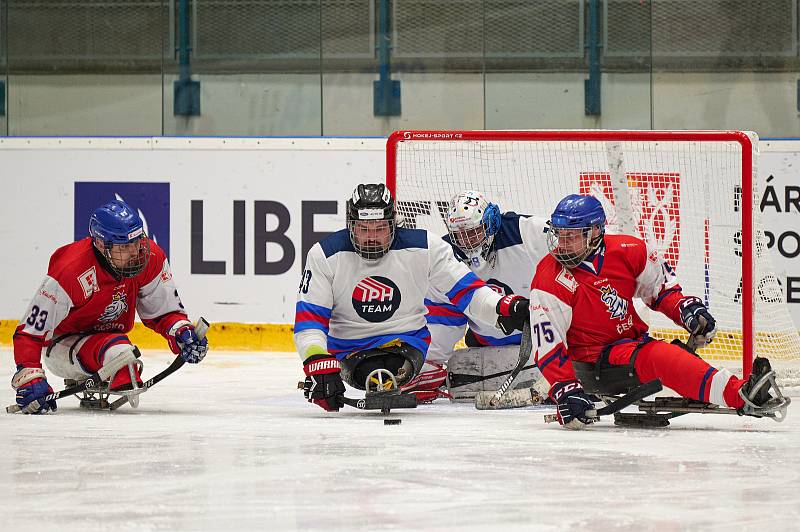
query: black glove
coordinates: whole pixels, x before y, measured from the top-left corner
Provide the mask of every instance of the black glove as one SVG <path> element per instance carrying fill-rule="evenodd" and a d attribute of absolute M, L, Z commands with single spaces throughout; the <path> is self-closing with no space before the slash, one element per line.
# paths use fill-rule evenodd
<path fill-rule="evenodd" d="M 690 334 L 693 339 L 693 343 L 698 347 L 702 347 L 711 342 L 715 336 L 716 330 L 716 322 L 700 299 L 696 297 L 690 296 L 682 299 L 679 305 L 680 317 L 683 325 Z"/>
<path fill-rule="evenodd" d="M 496 307 L 496 311 L 498 315 L 497 323 L 497 327 L 501 329 L 504 334 L 508 335 L 512 334 L 515 330 L 522 330 L 525 320 L 529 318 L 529 299 L 517 295 L 509 294 L 500 299 Z"/>
<path fill-rule="evenodd" d="M 307 400 L 318 405 L 327 411 L 337 411 L 344 406 L 343 398 L 345 391 L 345 387 L 341 377 L 341 369 L 339 361 L 329 355 L 312 355 L 304 361 L 304 370 L 306 377 L 304 384 L 304 395 Z"/>
<path fill-rule="evenodd" d="M 560 424 L 566 428 L 575 429 L 580 429 L 589 424 L 593 423 L 596 412 L 595 406 L 592 400 L 584 391 L 580 382 L 576 380 L 560 382 L 553 386 L 550 393 L 551 398 L 557 405 L 558 410 L 557 417 Z"/>

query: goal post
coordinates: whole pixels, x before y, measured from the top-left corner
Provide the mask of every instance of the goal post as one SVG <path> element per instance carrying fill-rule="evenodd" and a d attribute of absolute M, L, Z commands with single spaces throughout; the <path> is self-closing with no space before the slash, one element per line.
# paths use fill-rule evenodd
<path fill-rule="evenodd" d="M 758 136 L 754 133 L 739 131 L 561 130 L 503 131 L 459 131 L 411 130 L 393 132 L 386 144 L 386 183 L 396 196 L 398 213 L 406 227 L 420 227 L 445 235 L 444 214 L 448 199 L 467 188 L 481 191 L 502 210 L 548 218 L 559 199 L 573 192 L 597 196 L 606 211 L 609 232 L 634 234 L 660 250 L 675 269 L 685 293 L 701 297 L 719 324 L 716 340 L 700 352 L 704 358 L 740 363 L 744 375 L 749 374 L 754 356 L 766 356 L 774 361 L 800 361 L 800 337 L 786 307 L 783 291 L 772 266 L 760 216 L 757 171 Z M 652 311 L 647 318 L 653 335 L 667 340 L 687 334 L 664 316 Z"/>

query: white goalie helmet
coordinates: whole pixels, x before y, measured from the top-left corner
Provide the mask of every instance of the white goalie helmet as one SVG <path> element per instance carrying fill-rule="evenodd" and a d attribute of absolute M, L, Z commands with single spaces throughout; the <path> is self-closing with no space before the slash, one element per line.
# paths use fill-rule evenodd
<path fill-rule="evenodd" d="M 501 217 L 499 207 L 495 204 L 488 202 L 482 193 L 472 190 L 467 190 L 456 195 L 450 200 L 447 213 L 446 224 L 451 242 L 459 248 L 467 257 L 471 258 L 480 256 L 487 260 L 491 252 L 494 238 L 500 227 Z"/>

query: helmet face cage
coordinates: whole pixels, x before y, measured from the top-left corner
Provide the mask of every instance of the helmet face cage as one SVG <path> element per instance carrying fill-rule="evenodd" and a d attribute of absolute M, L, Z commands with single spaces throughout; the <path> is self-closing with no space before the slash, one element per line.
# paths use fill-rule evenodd
<path fill-rule="evenodd" d="M 580 228 L 570 227 L 557 227 L 548 222 L 549 229 L 547 235 L 548 250 L 559 263 L 568 268 L 573 268 L 577 266 L 600 246 L 604 232 L 601 226 L 592 226 Z M 595 227 L 600 229 L 599 233 L 593 237 L 592 234 Z M 579 234 L 581 240 L 577 240 Z"/>
<path fill-rule="evenodd" d="M 390 249 L 395 236 L 396 226 L 395 204 L 390 192 L 383 184 L 361 184 L 355 189 L 351 198 L 347 203 L 347 226 L 351 242 L 356 252 L 364 259 L 368 261 L 374 261 L 383 257 Z"/>
<path fill-rule="evenodd" d="M 110 242 L 103 242 L 104 246 L 102 253 L 106 258 L 111 269 L 116 273 L 122 277 L 133 277 L 141 273 L 149 262 L 150 254 L 150 241 L 145 233 L 139 238 L 125 244 L 117 244 Z M 124 266 L 117 266 L 120 264 Z"/>
<path fill-rule="evenodd" d="M 370 261 L 377 260 L 381 258 L 389 251 L 394 237 L 396 225 L 395 220 L 356 220 L 348 220 L 347 225 L 350 235 L 350 239 L 356 252 L 364 259 Z"/>
<path fill-rule="evenodd" d="M 450 200 L 446 222 L 450 240 L 466 255 L 471 258 L 479 256 L 487 259 L 500 223 L 500 215 L 499 208 L 494 204 L 489 203 L 480 192 L 472 191 L 465 191 L 455 196 Z"/>
<path fill-rule="evenodd" d="M 96 209 L 90 218 L 89 227 L 89 234 L 94 240 L 95 246 L 105 259 L 109 268 L 116 274 L 122 277 L 134 277 L 144 270 L 150 259 L 150 242 L 144 229 L 144 224 L 138 212 L 122 201 L 115 200 Z"/>

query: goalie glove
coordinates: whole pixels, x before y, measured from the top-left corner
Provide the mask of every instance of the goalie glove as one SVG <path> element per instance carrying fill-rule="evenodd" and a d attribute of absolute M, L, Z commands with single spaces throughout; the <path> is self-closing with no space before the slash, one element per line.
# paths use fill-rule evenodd
<path fill-rule="evenodd" d="M 580 382 L 576 380 L 561 382 L 554 385 L 550 392 L 551 399 L 557 404 L 557 418 L 560 424 L 566 428 L 576 430 L 584 428 L 585 426 L 594 422 L 596 415 L 596 411 L 594 403 L 590 397 L 585 393 Z"/>
<path fill-rule="evenodd" d="M 327 354 L 316 354 L 307 358 L 304 363 L 304 372 L 306 376 L 303 389 L 305 398 L 310 402 L 315 403 L 327 411 L 337 411 L 344 406 L 343 398 L 345 391 L 345 387 L 341 377 L 341 366 L 337 359 Z"/>
<path fill-rule="evenodd" d="M 508 335 L 512 334 L 515 330 L 522 330 L 525 320 L 529 318 L 529 299 L 523 297 L 518 295 L 509 294 L 499 300 L 496 307 L 496 311 L 498 315 L 497 326 L 504 334 Z"/>
<path fill-rule="evenodd" d="M 684 327 L 689 333 L 693 344 L 697 347 L 703 347 L 712 342 L 716 332 L 716 322 L 700 299 L 700 298 L 690 296 L 682 299 L 679 305 L 680 315 L 681 321 Z"/>

